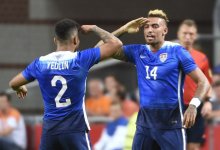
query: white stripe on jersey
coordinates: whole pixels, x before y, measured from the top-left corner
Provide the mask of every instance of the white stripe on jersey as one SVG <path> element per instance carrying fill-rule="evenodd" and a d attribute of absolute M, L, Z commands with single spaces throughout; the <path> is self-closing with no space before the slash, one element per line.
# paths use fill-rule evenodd
<path fill-rule="evenodd" d="M 87 144 L 88 150 L 91 150 L 90 143 L 88 137 L 88 133 L 87 132 L 85 133 Z"/>
<path fill-rule="evenodd" d="M 85 95 L 83 98 L 83 104 L 82 108 L 83 106 L 83 111 L 84 117 L 88 130 L 91 130 L 90 127 L 87 116 L 85 108 Z"/>
<path fill-rule="evenodd" d="M 84 117 L 88 130 L 91 130 L 90 127 L 87 116 L 85 106 L 85 96 L 84 94 L 83 101 L 83 105 L 82 103 Z M 85 87 L 86 87 L 86 83 L 87 79 L 85 81 Z M 85 89 L 85 94 L 86 92 L 86 88 Z"/>
<path fill-rule="evenodd" d="M 182 124 L 183 122 L 183 114 L 182 110 L 183 106 L 182 108 L 181 98 L 181 94 L 180 96 L 181 92 L 181 86 L 182 76 L 182 72 L 181 69 L 179 73 L 178 84 L 178 99 L 179 107 L 181 118 Z M 185 129 L 184 128 L 180 129 L 182 130 L 183 146 L 183 150 L 186 150 L 186 142 Z"/>

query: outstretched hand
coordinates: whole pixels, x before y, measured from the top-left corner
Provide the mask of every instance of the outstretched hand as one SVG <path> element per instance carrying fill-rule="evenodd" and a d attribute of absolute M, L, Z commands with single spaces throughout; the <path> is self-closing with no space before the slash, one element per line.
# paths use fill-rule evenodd
<path fill-rule="evenodd" d="M 90 32 L 94 30 L 93 29 L 97 26 L 95 25 L 82 25 L 81 28 L 82 33 L 86 33 L 85 34 Z"/>
<path fill-rule="evenodd" d="M 197 109 L 196 106 L 192 105 L 189 105 L 187 109 L 184 114 L 183 122 L 183 126 L 186 128 L 190 128 L 194 125 L 197 113 Z"/>
<path fill-rule="evenodd" d="M 129 33 L 133 34 L 131 33 L 135 33 L 139 32 L 140 28 L 146 23 L 148 22 L 148 19 L 143 17 L 140 17 L 140 18 L 133 20 L 124 25 L 122 28 L 124 28 L 125 32 Z"/>
<path fill-rule="evenodd" d="M 19 99 L 24 99 L 27 95 L 27 90 L 26 86 L 20 86 L 22 87 L 18 87 L 20 88 L 16 90 L 16 93 Z"/>

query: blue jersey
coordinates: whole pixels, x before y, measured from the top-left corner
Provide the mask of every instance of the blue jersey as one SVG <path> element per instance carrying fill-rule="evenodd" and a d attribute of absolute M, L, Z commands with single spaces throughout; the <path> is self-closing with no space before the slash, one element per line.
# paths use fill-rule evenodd
<path fill-rule="evenodd" d="M 183 86 L 185 74 L 187 74 L 196 69 L 196 65 L 187 50 L 178 44 L 166 41 L 165 41 L 161 48 L 156 52 L 152 52 L 149 45 L 128 45 L 123 47 L 123 49 L 128 61 L 136 65 L 137 74 L 138 80 L 138 84 L 140 96 L 140 110 L 138 115 L 137 124 L 149 128 L 178 128 L 182 127 L 183 111 Z"/>
<path fill-rule="evenodd" d="M 86 81 L 89 69 L 95 64 L 100 61 L 100 48 L 93 48 L 78 52 L 64 51 L 60 51 L 54 52 L 36 59 L 22 72 L 23 76 L 29 81 L 38 80 L 44 102 L 44 113 L 43 132 L 53 134 L 61 132 L 84 131 L 90 129 L 88 123 L 87 117 L 85 113 L 85 109 L 84 100 L 86 85 Z"/>

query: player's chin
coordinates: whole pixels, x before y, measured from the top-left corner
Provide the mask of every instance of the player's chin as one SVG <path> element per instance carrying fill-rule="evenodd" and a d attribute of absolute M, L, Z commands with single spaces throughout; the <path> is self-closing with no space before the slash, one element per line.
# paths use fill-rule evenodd
<path fill-rule="evenodd" d="M 146 40 L 146 43 L 149 45 L 156 43 L 155 42 L 151 40 Z"/>
<path fill-rule="evenodd" d="M 189 41 L 190 42 L 184 42 L 184 45 L 188 46 L 193 45 L 193 43 Z"/>

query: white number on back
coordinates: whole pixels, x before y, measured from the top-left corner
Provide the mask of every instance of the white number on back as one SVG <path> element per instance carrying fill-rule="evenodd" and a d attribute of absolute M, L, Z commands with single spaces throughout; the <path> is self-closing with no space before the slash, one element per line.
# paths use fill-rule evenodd
<path fill-rule="evenodd" d="M 150 79 L 150 76 L 152 76 L 155 81 L 157 76 L 157 71 L 158 67 L 157 66 L 153 68 L 150 72 L 150 75 L 149 72 L 149 66 L 145 66 L 146 70 L 146 79 Z"/>
<path fill-rule="evenodd" d="M 71 104 L 71 100 L 70 99 L 66 99 L 66 102 L 62 102 L 61 104 L 60 100 L 67 89 L 67 84 L 66 79 L 61 76 L 54 76 L 52 80 L 51 79 L 51 84 L 54 88 L 56 86 L 56 82 L 59 81 L 62 83 L 62 87 L 61 89 L 55 98 L 56 106 L 56 107 L 60 108 L 58 107 L 65 107 L 70 105 Z"/>

